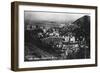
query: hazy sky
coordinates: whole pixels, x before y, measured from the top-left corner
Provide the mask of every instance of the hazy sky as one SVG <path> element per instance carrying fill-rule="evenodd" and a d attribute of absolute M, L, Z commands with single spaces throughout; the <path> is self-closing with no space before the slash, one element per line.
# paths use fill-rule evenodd
<path fill-rule="evenodd" d="M 72 13 L 62 13 L 48 12 L 39 12 L 29 11 L 25 11 L 24 15 L 25 13 L 25 18 L 24 16 L 25 20 L 32 21 L 32 22 L 35 21 L 51 21 L 49 22 L 53 21 L 52 22 L 64 23 L 73 22 L 79 18 L 85 15 L 89 15 L 90 14 L 86 14 Z"/>

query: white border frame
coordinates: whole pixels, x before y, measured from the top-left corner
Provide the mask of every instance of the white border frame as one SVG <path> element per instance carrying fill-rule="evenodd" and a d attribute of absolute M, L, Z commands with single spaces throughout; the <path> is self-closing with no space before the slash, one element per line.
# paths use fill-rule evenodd
<path fill-rule="evenodd" d="M 29 6 L 19 5 L 19 10 L 18 14 L 19 18 L 18 17 L 19 21 L 18 19 L 19 23 L 18 22 L 19 26 L 19 40 L 18 38 L 19 42 L 18 41 L 19 45 L 18 50 L 19 53 L 18 58 L 19 68 L 28 68 L 32 67 L 31 68 L 39 67 L 43 67 L 58 66 L 62 66 L 67 65 L 65 66 L 69 65 L 67 66 L 74 65 L 80 65 L 91 64 L 95 64 L 95 46 L 97 46 L 93 44 L 97 43 L 95 41 L 95 21 L 96 23 L 95 18 L 95 10 L 93 9 L 89 9 L 75 8 L 69 8 L 65 7 L 67 8 L 53 7 L 38 6 Z M 24 62 L 24 10 L 28 10 L 31 11 L 29 10 L 34 11 L 32 10 L 37 11 L 47 11 L 62 12 L 69 12 L 84 13 L 82 12 L 87 13 L 89 13 L 91 16 L 90 22 L 91 24 L 91 33 L 90 31 L 91 37 L 91 50 L 90 55 L 91 53 L 91 58 L 89 59 L 84 59 L 70 60 L 63 60 L 49 61 L 38 61 L 28 62 Z"/>

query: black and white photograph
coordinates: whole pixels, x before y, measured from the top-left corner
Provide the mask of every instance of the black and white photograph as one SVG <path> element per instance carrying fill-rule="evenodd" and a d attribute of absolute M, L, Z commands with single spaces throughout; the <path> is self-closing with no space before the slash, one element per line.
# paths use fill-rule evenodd
<path fill-rule="evenodd" d="M 24 61 L 36 61 L 53 60 L 60 60 L 83 59 L 89 59 L 90 57 L 90 23 L 90 18 L 91 18 L 89 13 L 82 13 L 64 12 L 58 12 L 40 11 L 24 11 Z"/>

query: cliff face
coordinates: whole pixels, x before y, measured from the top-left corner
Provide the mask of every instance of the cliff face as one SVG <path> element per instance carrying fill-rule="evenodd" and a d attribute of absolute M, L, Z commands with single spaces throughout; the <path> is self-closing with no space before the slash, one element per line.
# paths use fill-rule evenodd
<path fill-rule="evenodd" d="M 86 32 L 89 36 L 90 30 L 90 16 L 84 16 L 80 18 L 74 22 L 72 23 L 77 25 L 81 28 L 79 29 L 83 29 L 83 32 Z"/>

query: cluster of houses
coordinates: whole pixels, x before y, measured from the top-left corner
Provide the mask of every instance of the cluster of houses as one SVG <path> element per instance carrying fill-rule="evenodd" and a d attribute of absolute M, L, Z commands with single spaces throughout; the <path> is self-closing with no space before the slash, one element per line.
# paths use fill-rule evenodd
<path fill-rule="evenodd" d="M 36 39 L 39 39 L 40 42 L 41 40 L 43 44 L 44 42 L 44 46 L 48 45 L 51 46 L 52 49 L 58 52 L 57 55 L 59 52 L 60 56 L 57 56 L 65 59 L 66 59 L 69 54 L 69 53 L 73 53 L 73 55 L 75 51 L 76 53 L 78 49 L 79 51 L 79 47 L 74 35 L 72 34 L 74 33 L 68 32 L 68 35 L 61 35 L 62 32 L 59 30 L 61 29 L 65 26 L 61 27 L 57 27 L 47 28 L 43 26 L 34 25 L 36 26 L 32 25 L 29 26 L 29 24 L 26 29 L 27 30 L 32 31 L 33 37 L 36 36 L 35 40 Z M 48 50 L 47 51 L 48 53 Z"/>

